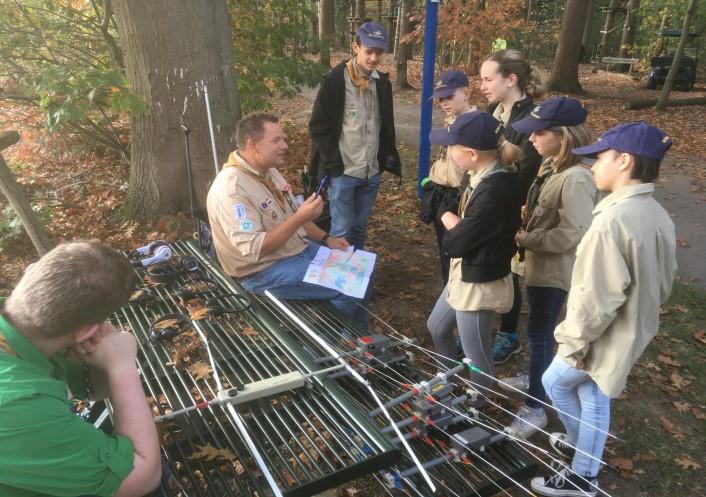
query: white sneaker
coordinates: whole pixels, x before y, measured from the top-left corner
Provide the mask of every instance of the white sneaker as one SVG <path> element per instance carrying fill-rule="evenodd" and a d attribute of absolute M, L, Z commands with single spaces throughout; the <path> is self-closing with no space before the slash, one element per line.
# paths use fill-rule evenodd
<path fill-rule="evenodd" d="M 523 392 L 527 392 L 529 389 L 529 375 L 525 373 L 519 373 L 514 376 L 504 378 L 500 378 L 498 382 L 498 386 L 503 390 L 512 393 L 517 393 L 517 389 Z"/>
<path fill-rule="evenodd" d="M 509 428 L 510 433 L 516 437 L 526 439 L 541 429 L 545 428 L 549 422 L 543 408 L 541 411 L 541 415 L 534 414 L 527 406 L 523 405 L 515 416 L 517 416 L 512 423 Z"/>

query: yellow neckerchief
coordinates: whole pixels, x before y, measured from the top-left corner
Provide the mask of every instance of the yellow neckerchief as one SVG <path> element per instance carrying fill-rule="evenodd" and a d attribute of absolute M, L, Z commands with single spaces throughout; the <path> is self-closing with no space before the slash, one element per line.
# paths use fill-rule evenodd
<path fill-rule="evenodd" d="M 369 89 L 370 76 L 365 76 L 360 70 L 358 66 L 354 61 L 353 58 L 346 63 L 346 67 L 350 78 L 352 83 L 363 92 Z"/>
<path fill-rule="evenodd" d="M 237 152 L 232 152 L 223 167 L 235 167 L 254 178 L 264 186 L 267 188 L 274 197 L 283 212 L 286 212 L 285 207 L 285 198 L 284 194 L 275 184 L 272 179 L 261 174 L 251 169 L 249 165 L 241 158 Z"/>

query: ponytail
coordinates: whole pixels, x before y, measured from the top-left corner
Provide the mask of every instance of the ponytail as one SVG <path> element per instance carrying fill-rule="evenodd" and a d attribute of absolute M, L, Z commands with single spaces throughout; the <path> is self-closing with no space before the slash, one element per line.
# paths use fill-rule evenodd
<path fill-rule="evenodd" d="M 534 100 L 538 100 L 540 98 L 547 92 L 548 80 L 546 73 L 540 70 L 534 66 L 530 66 L 530 71 L 527 84 L 524 90 L 526 94 Z"/>
<path fill-rule="evenodd" d="M 503 166 L 508 167 L 514 164 L 522 158 L 523 154 L 522 150 L 516 145 L 510 142 L 501 135 L 498 146 L 498 154 L 500 162 Z"/>

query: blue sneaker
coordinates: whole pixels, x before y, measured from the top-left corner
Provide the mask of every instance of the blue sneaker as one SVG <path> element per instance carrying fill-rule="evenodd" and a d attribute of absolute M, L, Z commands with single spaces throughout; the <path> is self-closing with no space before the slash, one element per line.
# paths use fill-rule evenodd
<path fill-rule="evenodd" d="M 519 343 L 516 333 L 498 332 L 492 347 L 492 355 L 495 366 L 496 365 L 502 364 L 508 361 L 512 355 L 518 354 L 521 350 L 521 344 Z"/>

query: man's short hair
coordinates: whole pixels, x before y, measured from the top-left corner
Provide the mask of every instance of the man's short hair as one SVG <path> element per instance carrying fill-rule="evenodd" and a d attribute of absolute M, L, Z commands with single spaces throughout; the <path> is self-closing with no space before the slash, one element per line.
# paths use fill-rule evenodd
<path fill-rule="evenodd" d="M 631 171 L 631 179 L 637 179 L 644 183 L 651 183 L 658 178 L 661 161 L 662 160 L 638 155 L 631 154 L 634 161 L 634 165 Z"/>
<path fill-rule="evenodd" d="M 261 112 L 254 112 L 246 115 L 241 118 L 237 125 L 235 133 L 236 146 L 240 150 L 244 149 L 249 138 L 256 142 L 262 139 L 264 132 L 264 124 L 267 122 L 274 123 L 278 123 L 280 119 L 279 116 L 273 113 Z"/>
<path fill-rule="evenodd" d="M 128 301 L 135 287 L 137 278 L 126 258 L 116 251 L 95 241 L 77 241 L 59 245 L 45 255 L 37 262 L 29 267 L 5 303 L 4 311 L 13 323 L 26 335 L 36 337 L 57 337 L 69 334 L 85 326 L 101 323 Z"/>

